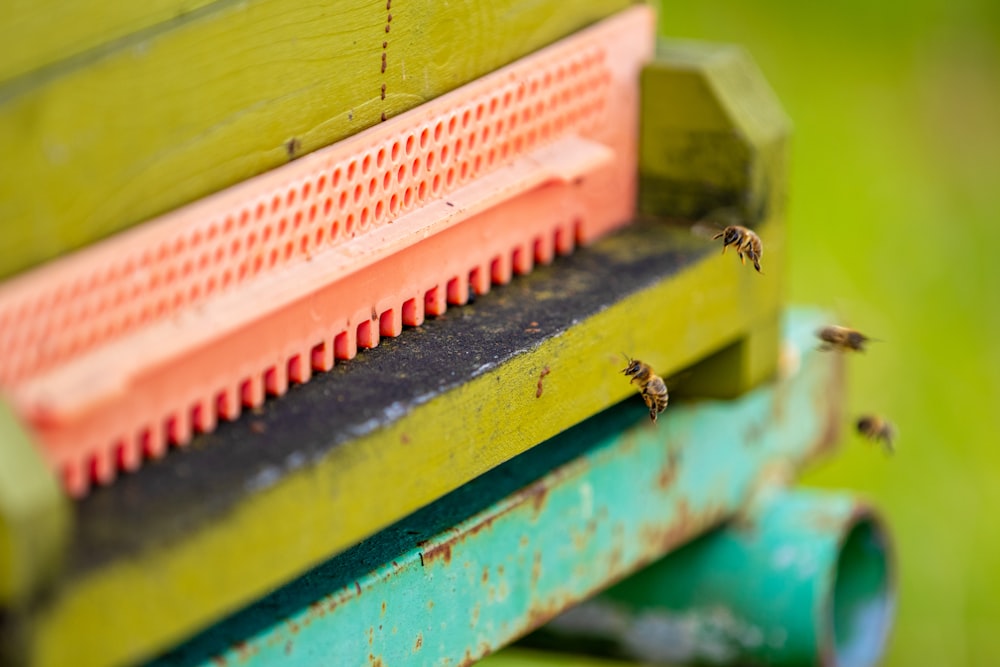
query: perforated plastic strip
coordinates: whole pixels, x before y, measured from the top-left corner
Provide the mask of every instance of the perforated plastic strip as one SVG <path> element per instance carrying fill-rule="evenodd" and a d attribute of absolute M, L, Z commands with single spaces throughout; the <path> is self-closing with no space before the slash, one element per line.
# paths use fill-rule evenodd
<path fill-rule="evenodd" d="M 652 56 L 653 23 L 649 8 L 636 7 L 375 128 L 0 286 L 0 384 L 36 429 L 50 461 L 61 470 L 70 492 L 83 494 L 91 480 L 110 482 L 117 469 L 134 470 L 145 456 L 162 456 L 168 442 L 185 444 L 194 430 L 211 431 L 219 417 L 233 419 L 243 406 L 252 406 L 321 370 L 401 330 L 468 298 L 468 288 L 481 293 L 540 262 L 627 221 L 634 206 L 638 67 Z"/>

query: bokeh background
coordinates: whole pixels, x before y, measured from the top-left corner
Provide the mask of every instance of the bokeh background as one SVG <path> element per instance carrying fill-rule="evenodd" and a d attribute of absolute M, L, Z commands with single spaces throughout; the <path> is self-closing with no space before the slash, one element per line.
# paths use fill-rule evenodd
<path fill-rule="evenodd" d="M 1000 665 L 1000 268 L 1000 3 L 993 0 L 842 1 L 828 4 L 765 0 L 756 2 L 663 0 L 660 9 L 660 32 L 668 36 L 738 43 L 749 49 L 795 124 L 790 177 L 790 300 L 833 308 L 846 323 L 885 341 L 849 361 L 849 415 L 870 410 L 888 415 L 899 427 L 898 453 L 890 458 L 845 431 L 839 455 L 806 477 L 807 484 L 857 489 L 882 508 L 896 537 L 900 570 L 898 616 L 886 665 Z"/>

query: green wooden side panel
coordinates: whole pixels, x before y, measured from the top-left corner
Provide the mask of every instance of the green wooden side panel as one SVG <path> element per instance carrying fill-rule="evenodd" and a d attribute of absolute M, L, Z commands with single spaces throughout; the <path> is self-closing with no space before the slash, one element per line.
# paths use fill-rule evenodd
<path fill-rule="evenodd" d="M 221 189 L 376 124 L 525 55 L 631 4 L 628 0 L 459 2 L 364 0 L 301 3 L 294 0 L 255 0 L 195 13 L 165 31 L 152 31 L 143 39 L 124 40 L 119 47 L 92 59 L 79 59 L 0 85 L 0 230 L 5 243 L 0 258 L 1 278 Z"/>

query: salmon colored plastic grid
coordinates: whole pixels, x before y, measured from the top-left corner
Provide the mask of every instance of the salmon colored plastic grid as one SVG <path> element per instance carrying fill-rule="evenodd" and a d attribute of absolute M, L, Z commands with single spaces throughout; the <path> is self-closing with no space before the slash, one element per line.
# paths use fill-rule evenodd
<path fill-rule="evenodd" d="M 145 456 L 162 456 L 168 443 L 185 444 L 194 430 L 211 431 L 218 417 L 228 419 L 299 382 L 387 336 L 467 299 L 470 287 L 479 294 L 540 262 L 627 221 L 634 205 L 638 69 L 652 54 L 653 23 L 649 9 L 638 7 L 373 129 L 17 279 L 0 288 L 0 380 L 37 432 L 46 454 L 73 494 L 84 494 L 91 480 L 108 483 L 118 469 L 133 470 Z"/>
<path fill-rule="evenodd" d="M 211 198 L 49 267 L 0 288 L 0 386 L 7 386 L 125 334 L 290 263 L 307 261 L 314 253 L 371 230 L 490 171 L 514 157 L 569 133 L 590 134 L 602 120 L 611 79 L 605 52 L 598 44 L 575 49 L 561 48 L 530 67 L 523 65 L 474 83 L 430 119 L 425 112 L 408 115 L 397 130 L 382 128 L 330 147 L 218 197 Z"/>

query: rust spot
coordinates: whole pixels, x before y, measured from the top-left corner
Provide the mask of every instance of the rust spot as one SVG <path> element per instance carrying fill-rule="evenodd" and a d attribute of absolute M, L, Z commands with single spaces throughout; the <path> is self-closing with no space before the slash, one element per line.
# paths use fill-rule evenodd
<path fill-rule="evenodd" d="M 609 571 L 612 573 L 616 573 L 621 570 L 623 555 L 622 551 L 620 547 L 615 547 L 609 555 Z"/>
<path fill-rule="evenodd" d="M 531 574 L 531 582 L 533 587 L 536 587 L 541 575 L 542 558 L 542 554 L 540 550 L 534 552 Z"/>
<path fill-rule="evenodd" d="M 244 640 L 234 643 L 233 648 L 238 655 L 241 661 L 246 661 L 250 659 L 258 652 L 258 647 L 249 645 Z"/>
<path fill-rule="evenodd" d="M 369 660 L 369 664 L 373 667 L 384 667 L 384 664 L 380 656 L 378 657 L 374 656 L 373 654 L 369 654 L 368 658 Z"/>
<path fill-rule="evenodd" d="M 391 22 L 392 18 L 392 17 L 391 13 L 387 15 L 387 22 Z"/>
<path fill-rule="evenodd" d="M 497 566 L 498 575 L 503 576 L 505 572 L 505 567 L 501 564 Z"/>
<path fill-rule="evenodd" d="M 359 582 L 355 580 L 355 586 L 357 595 L 359 596 L 362 594 L 362 590 Z"/>
<path fill-rule="evenodd" d="M 428 610 L 432 610 L 434 607 L 434 602 L 431 600 L 429 600 L 427 605 L 428 609 Z"/>
<path fill-rule="evenodd" d="M 390 32 L 390 26 L 388 23 L 385 27 L 385 32 L 388 33 Z"/>
<path fill-rule="evenodd" d="M 473 657 L 470 649 L 466 649 L 463 659 L 459 664 L 459 667 L 469 667 L 478 661 Z"/>
<path fill-rule="evenodd" d="M 489 579 L 489 568 L 488 566 L 483 568 L 482 577 L 481 575 L 481 580 L 483 583 L 487 583 Z"/>
<path fill-rule="evenodd" d="M 383 616 L 386 612 L 386 610 L 387 606 L 385 601 L 384 600 L 381 604 L 381 612 Z"/>
<path fill-rule="evenodd" d="M 213 664 L 219 667 L 226 667 L 227 662 L 224 656 L 213 656 L 212 660 Z"/>
<path fill-rule="evenodd" d="M 455 537 L 444 542 L 437 544 L 422 552 L 422 562 L 425 564 L 440 559 L 447 563 L 451 563 L 453 541 Z"/>
<path fill-rule="evenodd" d="M 388 12 L 391 8 L 391 0 L 387 0 L 386 5 L 386 9 Z"/>
<path fill-rule="evenodd" d="M 540 373 L 539 378 L 537 384 L 536 394 L 536 398 L 540 398 L 543 392 L 543 380 L 550 372 L 549 366 L 545 366 Z"/>
<path fill-rule="evenodd" d="M 256 434 L 262 434 L 266 432 L 267 426 L 265 422 L 261 420 L 251 420 L 249 427 L 251 431 Z"/>
<path fill-rule="evenodd" d="M 370 627 L 367 633 L 368 637 L 368 642 L 370 646 L 373 645 L 374 629 L 374 627 Z"/>
<path fill-rule="evenodd" d="M 408 434 L 405 433 L 401 434 L 400 439 L 401 443 L 405 445 L 410 443 L 411 441 L 410 437 Z"/>
<path fill-rule="evenodd" d="M 297 634 L 300 629 L 299 625 L 295 622 L 291 620 L 287 620 L 287 625 L 289 629 L 292 634 Z"/>
<path fill-rule="evenodd" d="M 381 121 L 385 121 L 387 120 L 387 116 L 385 112 L 382 112 L 381 115 Z"/>
<path fill-rule="evenodd" d="M 290 656 L 292 654 L 293 648 L 293 642 L 289 640 L 290 641 L 287 641 L 284 648 L 284 652 L 286 656 Z"/>
<path fill-rule="evenodd" d="M 677 477 L 679 466 L 679 456 L 676 451 L 669 451 L 666 463 L 661 468 L 657 480 L 657 487 L 662 490 L 668 490 L 672 485 Z"/>
<path fill-rule="evenodd" d="M 414 651 L 418 651 L 421 649 L 423 641 L 422 636 L 422 634 L 418 634 L 415 642 Z"/>
<path fill-rule="evenodd" d="M 385 100 L 386 94 L 386 84 L 383 83 L 381 86 L 381 100 Z"/>
<path fill-rule="evenodd" d="M 318 618 L 322 617 L 326 614 L 326 610 L 320 602 L 314 602 L 309 605 L 310 613 L 313 616 Z"/>
<path fill-rule="evenodd" d="M 285 143 L 285 148 L 289 159 L 294 159 L 297 155 L 301 149 L 301 145 L 298 139 L 293 137 Z"/>
<path fill-rule="evenodd" d="M 475 628 L 478 622 L 480 615 L 480 603 L 476 603 L 471 612 L 470 617 L 470 627 Z"/>
<path fill-rule="evenodd" d="M 452 202 L 448 201 L 445 201 L 446 205 L 450 207 L 454 207 L 455 206 Z"/>

